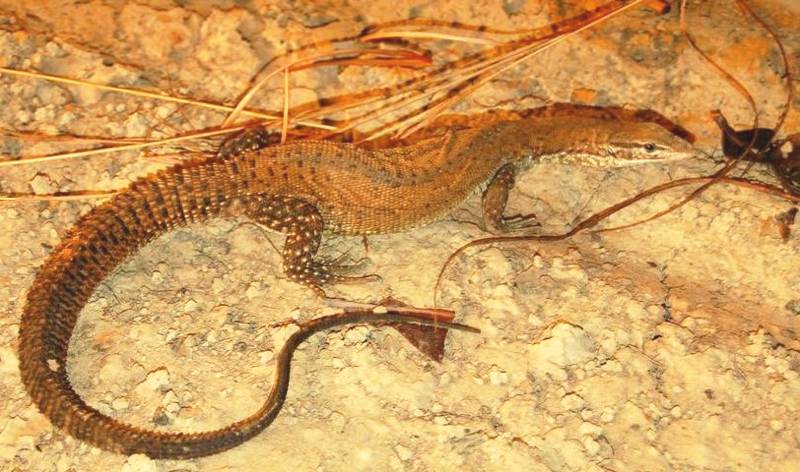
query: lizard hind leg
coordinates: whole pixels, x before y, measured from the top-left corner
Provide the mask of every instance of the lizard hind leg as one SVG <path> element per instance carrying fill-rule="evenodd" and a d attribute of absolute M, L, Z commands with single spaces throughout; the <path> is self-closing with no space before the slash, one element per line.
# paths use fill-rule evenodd
<path fill-rule="evenodd" d="M 313 204 L 299 198 L 284 196 L 258 195 L 245 198 L 245 213 L 254 220 L 272 229 L 286 234 L 283 251 L 284 271 L 291 280 L 313 288 L 320 296 L 325 296 L 322 286 L 327 284 L 357 282 L 368 280 L 372 276 L 357 276 L 343 275 L 349 268 L 335 260 L 331 261 L 320 260 L 316 256 L 319 249 L 324 228 L 324 218 Z"/>
<path fill-rule="evenodd" d="M 540 226 L 534 214 L 508 216 L 504 215 L 510 191 L 514 186 L 516 170 L 513 164 L 507 164 L 500 168 L 491 180 L 483 194 L 482 203 L 484 225 L 487 230 L 496 234 L 501 234 L 521 230 L 528 230 Z"/>
<path fill-rule="evenodd" d="M 257 126 L 258 127 L 247 128 L 225 139 L 218 150 L 216 156 L 221 159 L 226 159 L 240 155 L 244 153 L 258 150 L 273 144 L 277 144 L 279 140 L 263 127 Z"/>

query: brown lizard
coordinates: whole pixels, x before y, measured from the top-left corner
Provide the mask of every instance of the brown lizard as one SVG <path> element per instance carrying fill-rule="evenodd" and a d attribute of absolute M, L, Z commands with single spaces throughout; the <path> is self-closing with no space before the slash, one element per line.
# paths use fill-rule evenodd
<path fill-rule="evenodd" d="M 141 452 L 152 457 L 187 458 L 215 453 L 233 447 L 260 432 L 275 418 L 286 396 L 290 357 L 294 347 L 313 332 L 346 322 L 387 323 L 393 316 L 368 313 L 319 324 L 299 332 L 279 355 L 275 384 L 265 404 L 256 414 L 218 430 L 200 433 L 160 432 L 138 428 L 118 421 L 87 405 L 72 389 L 65 369 L 69 342 L 79 313 L 96 286 L 118 265 L 145 243 L 176 226 L 220 216 L 243 215 L 286 235 L 283 253 L 285 272 L 290 279 L 320 290 L 323 285 L 348 280 L 331 264 L 315 257 L 323 232 L 357 235 L 401 231 L 439 219 L 476 192 L 483 191 L 484 224 L 495 233 L 531 227 L 530 217 L 506 217 L 503 213 L 516 173 L 534 161 L 552 159 L 561 162 L 601 166 L 616 166 L 674 160 L 692 156 L 692 147 L 657 124 L 562 115 L 501 122 L 475 128 L 451 129 L 444 135 L 403 147 L 369 150 L 349 144 L 320 141 L 301 141 L 259 149 L 258 144 L 246 139 L 226 148 L 220 155 L 167 169 L 141 179 L 79 219 L 40 269 L 29 292 L 21 320 L 19 354 L 22 381 L 36 406 L 57 426 L 77 438 L 107 450 L 129 454 Z"/>

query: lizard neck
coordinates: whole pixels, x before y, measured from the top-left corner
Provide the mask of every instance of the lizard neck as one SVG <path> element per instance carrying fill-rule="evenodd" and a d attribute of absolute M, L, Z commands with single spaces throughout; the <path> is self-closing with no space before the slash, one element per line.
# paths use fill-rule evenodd
<path fill-rule="evenodd" d="M 608 159 L 608 150 L 607 145 L 611 137 L 624 123 L 614 120 L 601 119 L 593 117 L 571 116 L 537 117 L 514 121 L 500 122 L 486 128 L 484 135 L 487 144 L 498 152 L 505 155 L 508 160 L 524 167 L 535 161 L 575 164 L 596 167 L 605 167 L 614 165 L 614 160 Z"/>

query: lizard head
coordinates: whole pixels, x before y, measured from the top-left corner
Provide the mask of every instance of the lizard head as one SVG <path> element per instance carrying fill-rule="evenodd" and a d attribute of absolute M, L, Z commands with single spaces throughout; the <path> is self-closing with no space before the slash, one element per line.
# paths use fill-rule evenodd
<path fill-rule="evenodd" d="M 606 144 L 599 146 L 604 157 L 612 160 L 606 164 L 612 166 L 624 166 L 648 163 L 669 162 L 689 158 L 697 154 L 691 144 L 658 124 L 649 122 L 628 122 L 608 134 Z"/>

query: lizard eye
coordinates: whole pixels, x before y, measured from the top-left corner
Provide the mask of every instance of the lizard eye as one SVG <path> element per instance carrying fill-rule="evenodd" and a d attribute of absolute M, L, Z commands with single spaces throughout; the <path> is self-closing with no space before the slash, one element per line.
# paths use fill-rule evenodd
<path fill-rule="evenodd" d="M 653 143 L 646 143 L 644 146 L 645 151 L 649 153 L 655 152 L 655 151 L 657 148 L 655 144 Z"/>

